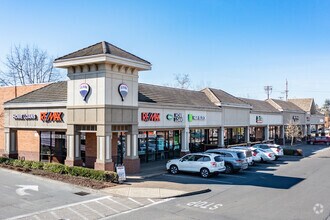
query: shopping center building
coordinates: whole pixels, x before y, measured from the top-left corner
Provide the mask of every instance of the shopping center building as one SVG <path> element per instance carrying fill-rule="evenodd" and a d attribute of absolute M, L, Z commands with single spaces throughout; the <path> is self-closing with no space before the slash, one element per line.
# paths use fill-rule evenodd
<path fill-rule="evenodd" d="M 206 149 L 271 140 L 286 143 L 285 127 L 292 121 L 301 126 L 304 136 L 310 135 L 311 126 L 324 127 L 324 116 L 317 112 L 312 98 L 307 105 L 307 99 L 298 99 L 286 101 L 270 99 L 266 101 L 238 98 L 219 89 L 207 88 L 200 91 L 188 90 L 138 83 L 139 74 L 151 69 L 151 64 L 147 61 L 106 42 L 101 42 L 56 59 L 54 63 L 54 67 L 67 69 L 68 81 L 39 85 L 15 87 L 25 92 L 20 94 L 2 99 L 4 112 L 0 138 L 0 154 L 7 156 L 24 158 L 28 160 L 37 160 L 62 163 L 69 165 L 82 166 L 102 170 L 114 170 L 117 164 L 125 164 L 127 174 L 139 172 L 141 163 L 150 163 L 180 156 L 190 152 L 202 151 Z M 1 92 L 12 93 L 13 87 L 3 87 Z"/>

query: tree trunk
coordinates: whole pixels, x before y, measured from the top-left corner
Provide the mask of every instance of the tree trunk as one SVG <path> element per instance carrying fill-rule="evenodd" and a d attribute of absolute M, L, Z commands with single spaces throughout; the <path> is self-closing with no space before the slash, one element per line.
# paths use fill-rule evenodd
<path fill-rule="evenodd" d="M 291 142 L 291 146 L 293 146 L 293 142 L 294 138 L 292 135 Z"/>

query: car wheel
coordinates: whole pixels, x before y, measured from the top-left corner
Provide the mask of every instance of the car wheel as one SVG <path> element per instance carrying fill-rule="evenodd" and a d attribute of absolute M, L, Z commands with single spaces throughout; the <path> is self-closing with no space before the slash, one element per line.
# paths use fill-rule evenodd
<path fill-rule="evenodd" d="M 177 172 L 179 171 L 177 166 L 175 165 L 171 165 L 169 170 L 171 174 L 175 175 L 175 174 L 179 173 Z"/>
<path fill-rule="evenodd" d="M 226 169 L 225 172 L 227 174 L 233 173 L 233 168 L 231 164 L 225 164 Z"/>
<path fill-rule="evenodd" d="M 278 160 L 279 157 L 277 156 L 275 156 L 275 161 Z"/>
<path fill-rule="evenodd" d="M 260 162 L 263 163 L 264 163 L 264 158 L 263 160 L 262 156 Z"/>
<path fill-rule="evenodd" d="M 210 173 L 208 169 L 206 168 L 202 168 L 200 171 L 200 175 L 204 178 L 205 178 L 209 177 Z"/>

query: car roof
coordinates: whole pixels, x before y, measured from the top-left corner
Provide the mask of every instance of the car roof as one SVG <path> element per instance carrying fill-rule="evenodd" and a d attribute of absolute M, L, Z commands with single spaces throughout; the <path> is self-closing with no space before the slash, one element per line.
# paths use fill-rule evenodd
<path fill-rule="evenodd" d="M 237 149 L 235 149 L 221 148 L 220 149 L 218 148 L 216 149 L 212 149 L 205 151 L 208 153 L 212 152 L 210 151 L 221 152 L 219 151 L 224 152 L 228 152 L 232 153 L 243 152 Z"/>

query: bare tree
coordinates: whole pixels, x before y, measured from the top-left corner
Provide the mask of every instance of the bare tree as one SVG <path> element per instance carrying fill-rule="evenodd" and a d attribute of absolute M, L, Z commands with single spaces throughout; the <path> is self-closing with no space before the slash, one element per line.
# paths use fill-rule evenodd
<path fill-rule="evenodd" d="M 7 69 L 0 72 L 0 85 L 21 85 L 42 83 L 56 81 L 62 78 L 60 72 L 54 69 L 53 68 L 53 58 L 48 55 L 47 52 L 35 46 L 32 47 L 28 45 L 23 48 L 20 46 L 16 46 L 12 47 L 10 53 L 8 54 L 4 63 Z"/>
<path fill-rule="evenodd" d="M 302 131 L 301 126 L 297 124 L 297 123 L 292 120 L 290 120 L 288 126 L 287 126 L 285 131 L 287 136 L 290 138 L 291 138 L 291 147 L 293 144 L 294 138 L 298 138 L 302 136 Z"/>
<path fill-rule="evenodd" d="M 191 82 L 189 74 L 176 74 L 175 77 L 175 87 L 177 87 L 183 89 L 188 89 L 190 86 Z"/>

